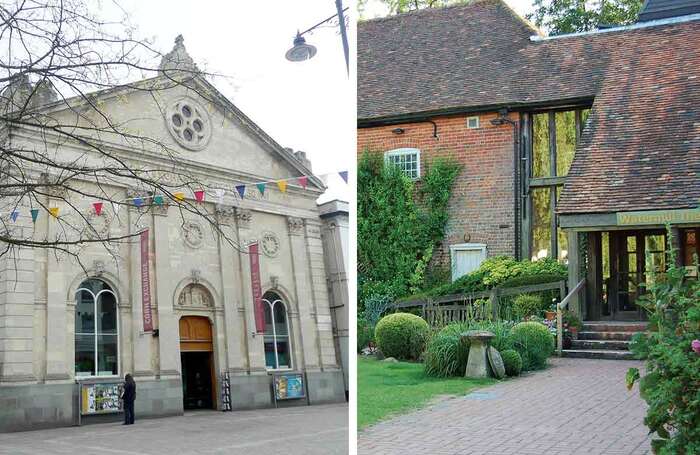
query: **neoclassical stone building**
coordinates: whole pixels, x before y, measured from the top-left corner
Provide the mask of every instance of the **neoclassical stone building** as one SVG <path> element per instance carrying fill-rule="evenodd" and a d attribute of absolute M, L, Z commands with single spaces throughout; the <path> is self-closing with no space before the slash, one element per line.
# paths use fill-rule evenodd
<path fill-rule="evenodd" d="M 106 246 L 100 243 L 79 246 L 78 258 L 45 249 L 22 248 L 0 262 L 0 432 L 76 423 L 87 398 L 79 384 L 114 383 L 130 372 L 137 382 L 136 416 L 174 415 L 190 407 L 224 408 L 222 377 L 228 376 L 232 410 L 273 406 L 272 374 L 289 371 L 305 374 L 310 404 L 344 400 L 344 381 L 334 345 L 321 230 L 322 221 L 316 201 L 325 186 L 311 173 L 309 161 L 276 143 L 201 76 L 189 84 L 156 91 L 142 89 L 161 86 L 169 78 L 162 76 L 96 94 L 92 98 L 113 121 L 128 125 L 129 129 L 157 139 L 178 153 L 173 157 L 153 146 L 105 134 L 94 140 L 135 167 L 173 168 L 173 175 L 186 173 L 207 186 L 205 201 L 197 205 L 214 222 L 180 208 L 168 198 L 163 202 L 137 188 L 121 186 L 116 178 L 100 185 L 114 200 L 146 202 L 113 206 L 107 203 L 99 217 L 89 201 L 81 201 L 72 195 L 47 193 L 45 207 L 60 207 L 59 220 L 42 213 L 35 222 L 22 214 L 13 227 L 19 235 L 53 239 L 61 222 L 79 225 L 83 219 L 92 224 L 88 231 L 115 237 L 142 232 L 146 234 Z M 30 149 L 39 147 L 66 159 L 72 156 L 93 160 L 91 151 L 78 141 L 55 141 L 51 134 L 20 127 L 4 128 L 4 142 Z M 259 244 L 259 278 L 265 322 L 264 333 L 257 332 L 249 244 Z M 173 51 L 162 60 L 161 69 L 196 69 L 179 38 Z M 55 103 L 42 108 L 57 118 L 72 119 L 82 107 Z M 291 182 L 284 192 L 271 184 L 262 195 L 254 190 L 256 182 L 273 182 L 285 179 Z M 71 184 L 94 190 L 95 181 L 80 180 Z M 250 186 L 242 199 L 234 189 L 243 183 Z M 294 178 L 309 175 L 306 187 L 294 184 Z M 150 316 L 143 300 L 150 287 Z M 184 190 L 185 202 L 195 203 L 191 191 Z M 150 279 L 143 284 L 144 257 Z M 211 188 L 228 190 L 212 197 Z"/>

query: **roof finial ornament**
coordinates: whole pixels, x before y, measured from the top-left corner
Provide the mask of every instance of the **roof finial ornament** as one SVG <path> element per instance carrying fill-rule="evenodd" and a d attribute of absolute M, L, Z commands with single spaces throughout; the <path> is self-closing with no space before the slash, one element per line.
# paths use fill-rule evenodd
<path fill-rule="evenodd" d="M 164 55 L 159 66 L 159 70 L 168 72 L 179 71 L 194 73 L 200 72 L 191 56 L 188 54 L 184 44 L 184 38 L 182 34 L 179 34 L 175 39 L 175 44 L 172 50 L 168 54 Z"/>

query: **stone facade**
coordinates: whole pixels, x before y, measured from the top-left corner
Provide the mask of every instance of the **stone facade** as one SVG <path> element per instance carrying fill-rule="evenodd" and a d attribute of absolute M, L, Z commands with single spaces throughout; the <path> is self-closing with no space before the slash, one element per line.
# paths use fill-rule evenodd
<path fill-rule="evenodd" d="M 163 141 L 177 151 L 177 172 L 185 172 L 212 188 L 230 188 L 222 201 L 198 203 L 199 210 L 211 214 L 214 224 L 174 204 L 112 207 L 106 202 L 102 216 L 92 218 L 90 201 L 70 200 L 74 205 L 85 208 L 85 219 L 68 207 L 64 199 L 47 196 L 44 204 L 61 207 L 62 221 L 88 222 L 100 235 L 121 236 L 148 229 L 151 303 L 155 332 L 144 332 L 141 283 L 141 253 L 138 239 L 80 246 L 79 262 L 72 256 L 43 249 L 18 248 L 13 256 L 0 258 L 0 432 L 76 424 L 78 417 L 75 347 L 76 291 L 87 278 L 100 279 L 115 292 L 118 306 L 118 374 L 111 378 L 114 382 L 131 372 L 137 383 L 136 416 L 159 416 L 183 413 L 182 370 L 178 321 L 185 316 L 204 316 L 210 321 L 213 335 L 212 370 L 216 378 L 214 408 L 221 409 L 221 374 L 230 373 L 232 410 L 272 406 L 271 371 L 267 369 L 263 336 L 256 333 L 248 244 L 261 241 L 260 276 L 263 293 L 272 290 L 283 300 L 288 316 L 291 371 L 306 373 L 311 404 L 344 400 L 343 379 L 334 344 L 321 233 L 322 222 L 316 202 L 324 187 L 310 178 L 307 190 L 291 185 L 284 194 L 272 186 L 264 195 L 254 194 L 242 199 L 232 189 L 238 184 L 291 178 L 312 173 L 293 154 L 279 146 L 207 83 L 200 80 L 198 88 L 213 95 L 205 101 L 193 90 L 180 86 L 156 92 L 158 106 L 149 93 L 137 90 L 105 94 L 102 107 L 115 122 L 130 120 L 130 128 Z M 162 114 L 182 102 L 195 107 L 202 133 L 195 147 L 182 146 L 170 118 Z M 159 151 L 140 144 L 138 150 L 122 138 L 113 137 L 108 145 L 132 166 L 173 165 Z M 56 143 L 19 128 L 11 133 L 13 142 L 28 148 L 50 147 L 64 158 L 92 155 L 78 143 Z M 13 228 L 35 238 L 56 238 L 58 222 L 42 215 L 35 225 L 24 217 Z M 114 183 L 104 187 L 119 201 L 140 194 L 138 190 Z M 75 181 L 76 187 L 92 188 L 94 181 Z M 180 38 L 175 48 L 178 57 L 186 55 Z M 193 194 L 186 192 L 187 202 L 195 204 Z"/>
<path fill-rule="evenodd" d="M 435 122 L 438 138 L 434 137 L 435 128 L 432 123 L 394 123 L 384 126 L 370 126 L 358 128 L 358 156 L 365 151 L 381 153 L 400 148 L 415 148 L 420 150 L 421 174 L 435 158 L 452 158 L 462 166 L 461 170 L 454 183 L 448 209 L 450 214 L 442 247 L 434 256 L 436 263 L 450 266 L 450 245 L 469 243 L 486 244 L 488 256 L 504 255 L 517 256 L 515 245 L 516 231 L 514 209 L 516 202 L 514 198 L 514 138 L 512 125 L 492 125 L 489 121 L 498 117 L 496 112 L 430 118 Z M 479 116 L 479 128 L 468 128 L 467 117 Z M 511 120 L 518 122 L 518 114 L 508 115 Z M 404 130 L 401 134 L 393 133 L 397 128 Z"/>

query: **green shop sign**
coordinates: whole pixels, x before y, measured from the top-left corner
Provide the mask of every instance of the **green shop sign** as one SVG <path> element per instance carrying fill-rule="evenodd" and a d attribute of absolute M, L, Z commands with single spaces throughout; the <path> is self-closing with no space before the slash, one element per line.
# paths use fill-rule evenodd
<path fill-rule="evenodd" d="M 682 224 L 695 223 L 700 223 L 700 208 L 696 209 L 668 210 L 625 212 L 617 213 L 617 226 L 648 225 Z"/>

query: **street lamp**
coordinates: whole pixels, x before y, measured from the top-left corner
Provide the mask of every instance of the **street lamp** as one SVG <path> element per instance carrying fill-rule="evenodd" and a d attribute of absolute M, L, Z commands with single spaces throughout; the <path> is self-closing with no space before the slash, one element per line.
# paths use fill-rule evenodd
<path fill-rule="evenodd" d="M 344 13 L 349 9 L 342 7 L 342 0 L 335 0 L 337 13 L 316 24 L 303 32 L 298 32 L 293 42 L 293 47 L 286 52 L 285 57 L 290 61 L 295 62 L 304 61 L 310 59 L 316 54 L 317 50 L 314 46 L 306 43 L 303 35 L 313 30 L 323 24 L 331 20 L 337 16 L 338 18 L 342 41 L 346 65 L 346 70 L 349 75 L 349 53 Z"/>

